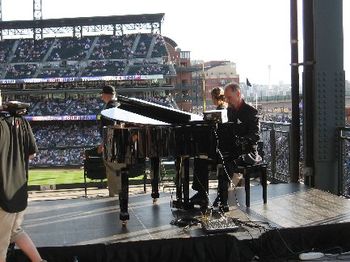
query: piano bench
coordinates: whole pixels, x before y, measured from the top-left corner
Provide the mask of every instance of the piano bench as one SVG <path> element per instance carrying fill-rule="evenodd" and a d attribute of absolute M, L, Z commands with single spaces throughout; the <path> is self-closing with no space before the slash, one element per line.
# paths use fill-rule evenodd
<path fill-rule="evenodd" d="M 267 165 L 263 163 L 259 164 L 257 164 L 245 166 L 239 166 L 235 169 L 235 173 L 241 173 L 243 176 L 245 183 L 246 203 L 246 207 L 250 207 L 250 180 L 251 178 L 260 177 L 260 182 L 262 186 L 263 196 L 263 203 L 266 204 L 267 202 Z"/>

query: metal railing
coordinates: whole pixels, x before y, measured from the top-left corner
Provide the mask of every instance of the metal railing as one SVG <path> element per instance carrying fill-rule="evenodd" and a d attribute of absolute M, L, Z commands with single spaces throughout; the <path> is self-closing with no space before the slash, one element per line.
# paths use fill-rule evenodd
<path fill-rule="evenodd" d="M 350 197 L 350 127 L 340 127 L 342 128 L 338 128 L 339 150 L 339 163 L 338 188 L 338 194 L 343 196 Z"/>
<path fill-rule="evenodd" d="M 290 140 L 291 142 L 290 133 L 291 127 L 290 123 L 285 123 L 265 121 L 261 121 L 261 140 L 264 144 L 264 161 L 267 165 L 268 169 L 268 179 L 273 182 L 290 182 L 291 178 L 290 163 Z"/>

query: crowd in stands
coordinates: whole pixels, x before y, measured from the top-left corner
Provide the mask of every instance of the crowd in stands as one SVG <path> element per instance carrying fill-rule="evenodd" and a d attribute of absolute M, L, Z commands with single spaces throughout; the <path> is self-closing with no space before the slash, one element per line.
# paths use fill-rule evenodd
<path fill-rule="evenodd" d="M 78 149 L 74 149 L 69 148 L 71 149 L 46 149 L 40 150 L 40 151 L 35 158 L 31 161 L 30 165 L 33 167 L 57 167 L 78 166 L 82 166 L 83 162 L 84 151 L 82 148 Z"/>
<path fill-rule="evenodd" d="M 44 78 L 63 77 L 76 77 L 79 71 L 80 71 L 80 67 L 78 63 L 72 64 L 68 64 L 64 65 L 56 63 L 47 63 L 38 74 L 37 77 L 40 78 Z"/>
<path fill-rule="evenodd" d="M 24 62 L 22 63 L 35 62 L 39 62 L 43 59 L 49 48 L 53 43 L 55 39 L 43 39 L 38 41 L 34 41 L 34 39 L 20 39 L 22 40 L 18 41 L 18 45 L 15 51 L 11 62 L 15 63 Z"/>
<path fill-rule="evenodd" d="M 166 54 L 167 53 L 166 48 L 165 46 L 163 37 L 160 35 L 155 35 L 155 41 L 154 46 L 151 57 L 164 57 Z"/>
<path fill-rule="evenodd" d="M 29 109 L 28 116 L 53 116 L 76 115 L 95 115 L 99 113 L 103 107 L 103 103 L 100 98 L 94 97 L 84 97 L 77 99 L 71 98 L 35 99 L 29 101 L 31 105 Z"/>
<path fill-rule="evenodd" d="M 176 109 L 178 109 L 178 107 L 175 101 L 172 96 L 151 96 L 153 97 L 148 97 L 144 98 L 144 100 L 158 104 L 168 107 Z"/>
<path fill-rule="evenodd" d="M 28 102 L 30 103 L 30 107 L 28 113 L 29 116 L 63 116 L 70 115 L 68 116 L 96 115 L 100 113 L 103 108 L 104 104 L 101 99 L 95 96 L 90 97 L 84 96 L 79 98 L 32 98 Z M 162 105 L 168 107 L 177 109 L 177 105 L 174 99 L 170 96 L 162 96 L 156 95 L 151 97 L 144 97 L 141 99 L 151 102 Z"/>
<path fill-rule="evenodd" d="M 92 61 L 83 69 L 82 76 L 90 77 L 99 76 L 120 76 L 124 75 L 124 73 L 126 66 L 126 62 L 123 60 L 107 61 L 109 60 L 95 60 L 97 61 Z"/>
<path fill-rule="evenodd" d="M 0 78 L 5 79 L 51 78 L 62 77 L 80 77 L 133 75 L 138 74 L 150 75 L 165 74 L 169 74 L 169 65 L 164 64 L 163 57 L 167 56 L 165 42 L 162 36 L 158 34 L 153 34 L 139 33 L 135 34 L 116 35 L 86 36 L 79 38 L 68 37 L 54 38 L 47 38 L 35 40 L 31 39 L 5 39 L 0 42 L 0 68 L 3 69 Z M 138 63 L 140 59 L 143 63 Z"/>
<path fill-rule="evenodd" d="M 91 47 L 93 41 L 93 37 L 84 37 L 79 39 L 77 38 L 59 38 L 55 39 L 54 44 L 53 42 L 52 50 L 49 56 L 48 61 L 56 61 L 69 60 L 78 61 L 86 58 L 88 54 L 88 52 Z"/>
<path fill-rule="evenodd" d="M 85 149 L 94 147 L 100 143 L 101 139 L 97 123 L 89 121 L 87 122 L 81 121 L 79 122 L 69 123 L 65 122 L 61 123 L 55 122 L 49 124 L 45 123 L 38 123 L 32 122 L 32 128 L 40 151 L 31 163 L 31 166 L 78 166 L 82 165 L 84 153 Z"/>
<path fill-rule="evenodd" d="M 54 148 L 59 147 L 61 148 L 69 146 L 78 147 L 89 147 L 97 144 L 100 140 L 100 136 L 98 126 L 95 121 L 82 121 L 71 123 L 67 121 L 62 123 L 56 121 L 48 125 L 47 123 L 32 123 L 32 128 L 39 148 Z"/>
<path fill-rule="evenodd" d="M 12 45 L 13 47 L 14 40 L 9 39 L 9 40 L 4 41 L 0 41 L 0 64 L 3 64 L 7 62 L 8 60 L 9 55 L 11 51 Z"/>
<path fill-rule="evenodd" d="M 275 114 L 262 114 L 260 118 L 263 121 L 282 122 L 283 123 L 291 123 L 291 114 L 289 113 L 277 113 Z"/>
<path fill-rule="evenodd" d="M 163 65 L 147 62 L 143 62 L 143 63 L 130 66 L 129 73 L 131 75 L 150 75 L 154 74 L 161 75 L 169 75 L 170 73 L 169 65 Z"/>
<path fill-rule="evenodd" d="M 7 67 L 7 71 L 6 78 L 11 79 L 26 78 L 30 78 L 34 77 L 36 71 L 38 67 L 36 64 L 16 64 L 12 65 L 8 65 Z"/>
<path fill-rule="evenodd" d="M 91 59 L 94 60 L 119 59 L 127 59 L 132 57 L 132 48 L 135 41 L 137 35 L 133 34 L 118 36 L 100 36 L 91 55 Z"/>
<path fill-rule="evenodd" d="M 93 97 L 91 98 L 81 98 L 76 100 L 72 100 L 70 105 L 69 106 L 64 112 L 64 114 L 69 115 L 95 115 L 99 113 L 102 109 L 104 105 L 100 98 Z"/>

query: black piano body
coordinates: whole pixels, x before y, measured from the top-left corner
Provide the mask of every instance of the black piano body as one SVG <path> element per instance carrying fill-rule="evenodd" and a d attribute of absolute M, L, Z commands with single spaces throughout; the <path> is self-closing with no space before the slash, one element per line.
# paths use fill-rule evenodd
<path fill-rule="evenodd" d="M 105 157 L 107 161 L 114 161 L 126 163 L 127 167 L 122 173 L 122 192 L 120 195 L 120 218 L 123 222 L 129 219 L 128 208 L 128 169 L 136 165 L 149 158 L 151 163 L 151 171 L 152 197 L 154 201 L 159 198 L 158 185 L 160 173 L 160 159 L 171 157 L 176 160 L 176 200 L 173 201 L 173 206 L 177 208 L 191 208 L 189 201 L 189 157 L 207 156 L 212 159 L 218 159 L 218 153 L 226 156 L 234 154 L 235 143 L 232 123 L 216 123 L 203 121 L 201 116 L 162 106 L 138 99 L 118 96 L 119 107 L 105 110 L 101 112 L 105 117 L 115 120 L 115 125 L 104 128 Z"/>

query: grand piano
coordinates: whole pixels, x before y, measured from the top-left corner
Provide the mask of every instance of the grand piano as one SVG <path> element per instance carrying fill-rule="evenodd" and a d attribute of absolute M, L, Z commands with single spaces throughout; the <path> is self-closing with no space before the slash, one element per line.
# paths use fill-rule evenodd
<path fill-rule="evenodd" d="M 212 121 L 204 121 L 202 116 L 163 106 L 139 99 L 118 95 L 117 99 L 119 103 L 118 107 L 104 110 L 100 113 L 105 117 L 115 121 L 115 125 L 104 128 L 103 136 L 104 142 L 104 156 L 107 161 L 115 161 L 128 164 L 126 168 L 122 170 L 122 191 L 119 197 L 120 207 L 120 220 L 125 224 L 129 220 L 128 205 L 128 171 L 143 162 L 146 158 L 150 159 L 151 167 L 151 174 L 152 196 L 154 203 L 159 196 L 158 185 L 160 173 L 160 159 L 171 157 L 175 159 L 176 171 L 176 198 L 172 203 L 172 207 L 186 209 L 191 207 L 189 200 L 189 158 L 203 156 L 214 159 L 223 154 L 230 154 L 235 144 L 232 123 L 219 123 Z"/>

